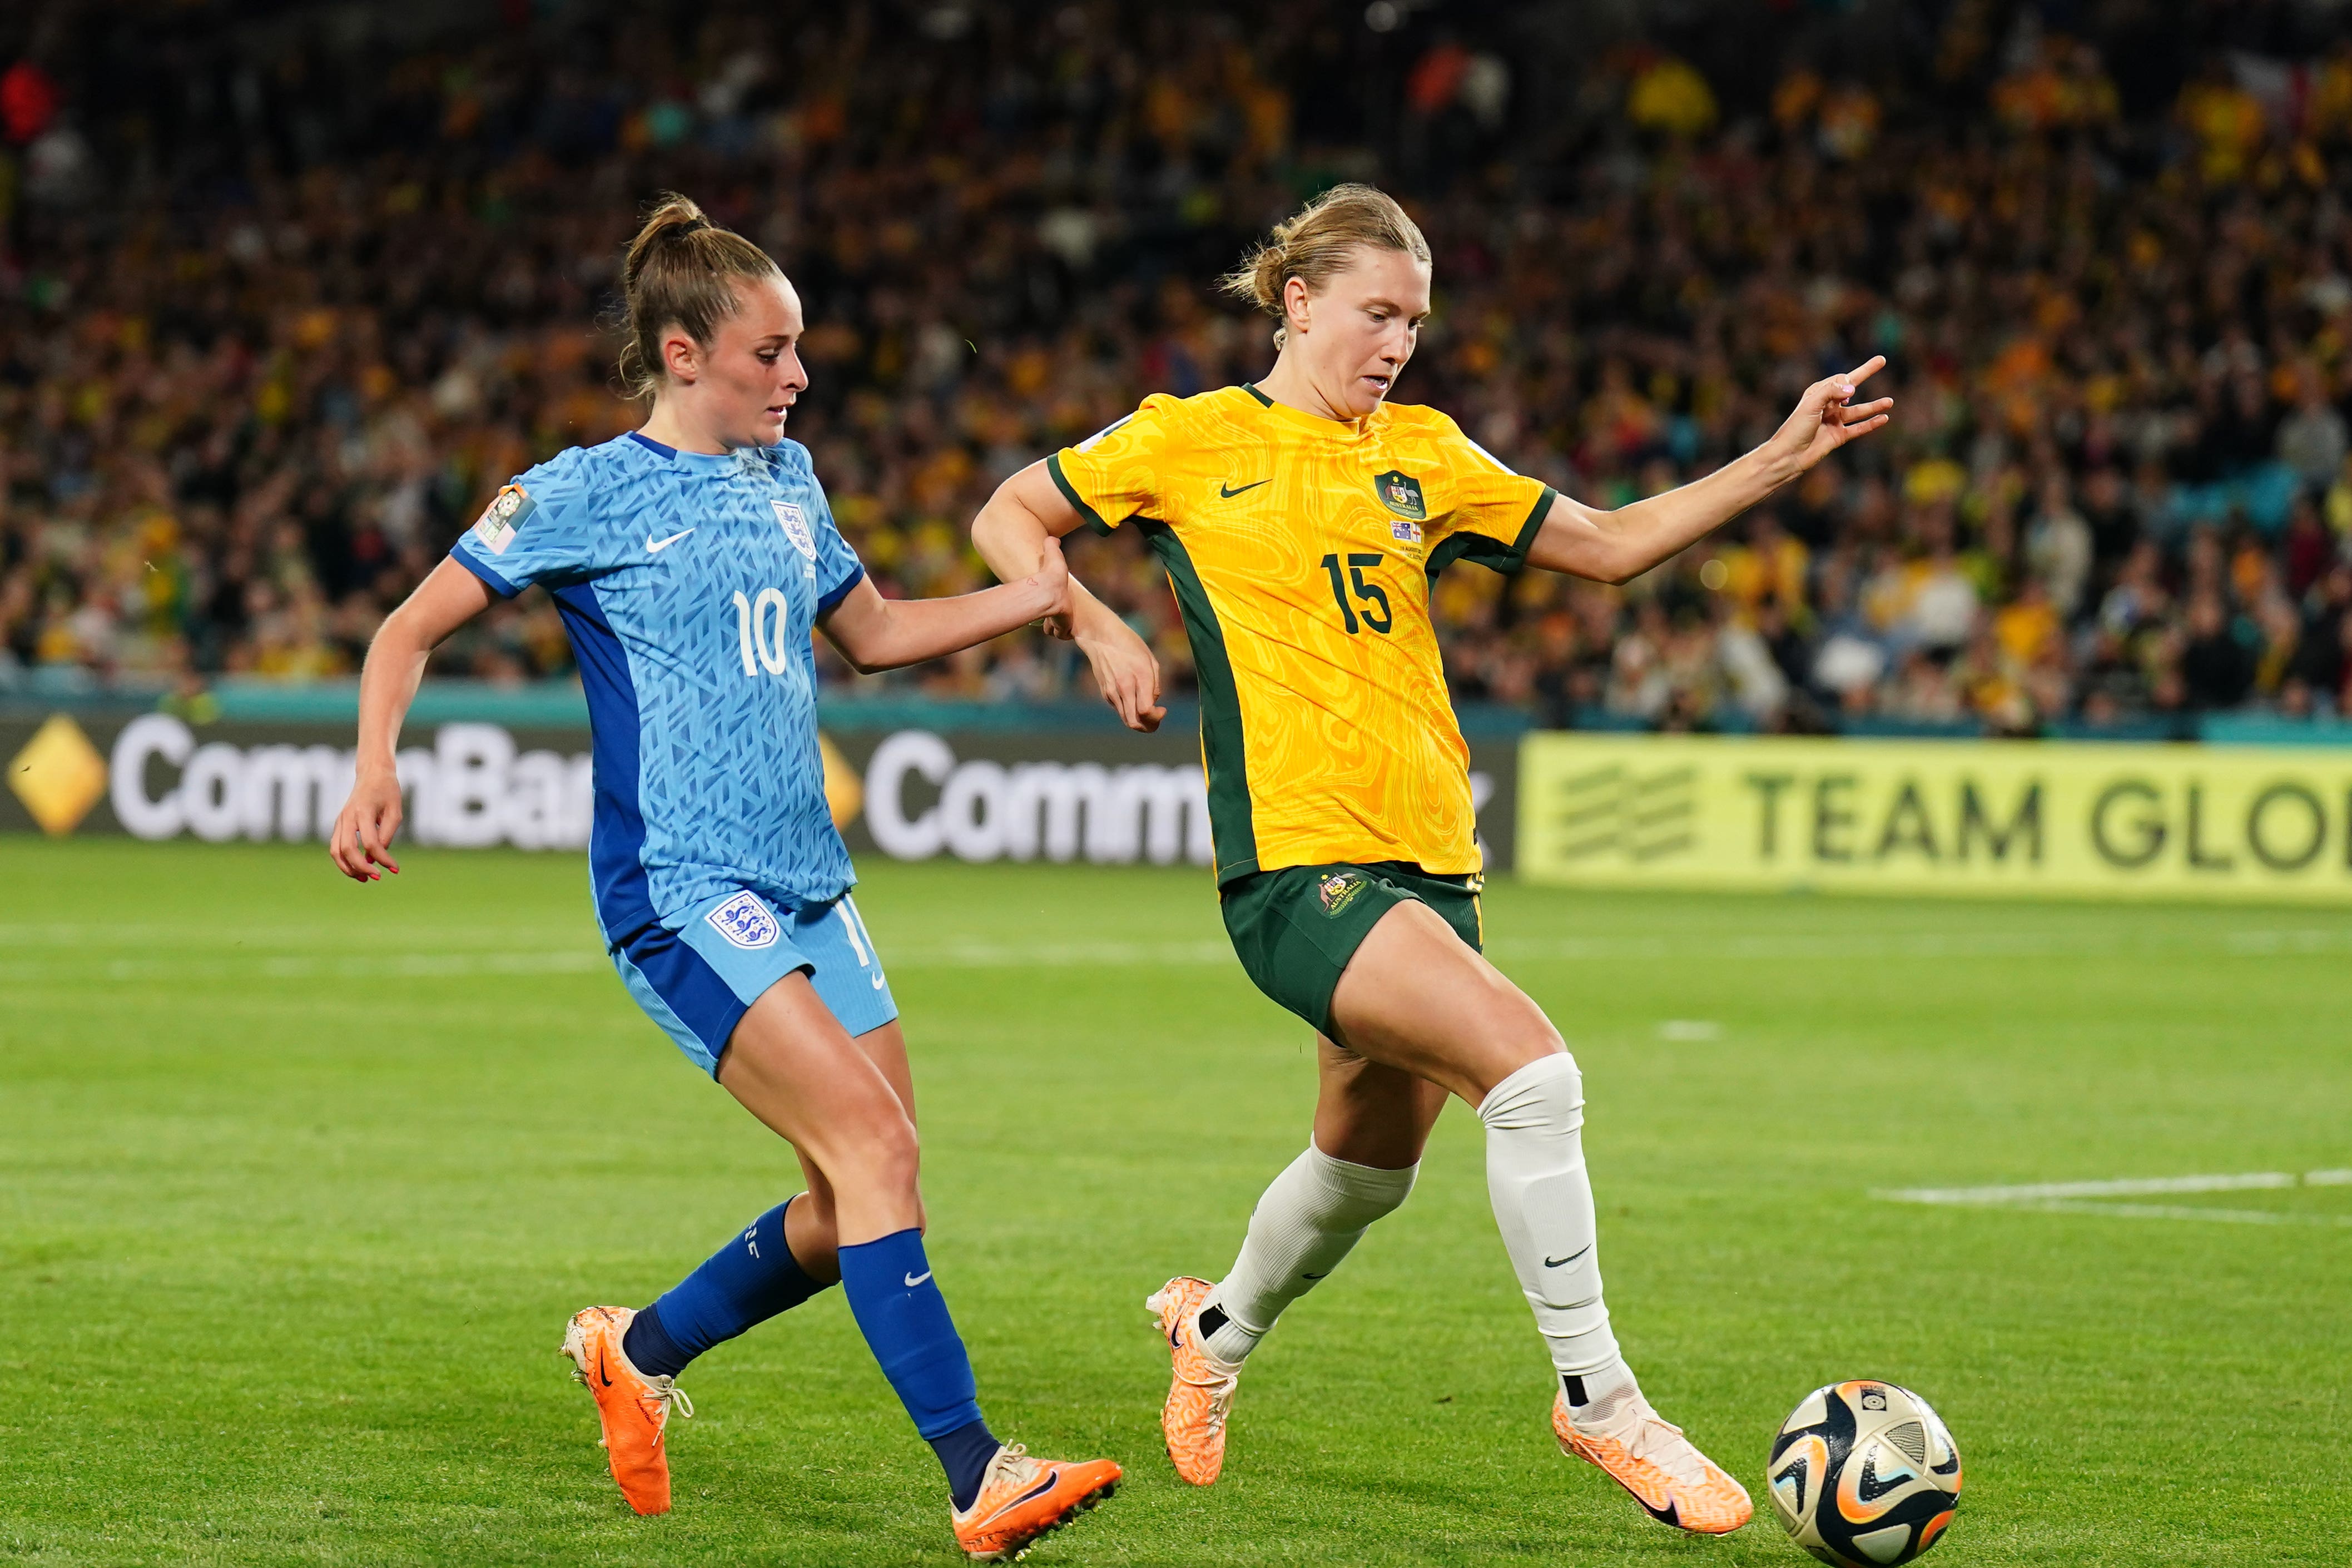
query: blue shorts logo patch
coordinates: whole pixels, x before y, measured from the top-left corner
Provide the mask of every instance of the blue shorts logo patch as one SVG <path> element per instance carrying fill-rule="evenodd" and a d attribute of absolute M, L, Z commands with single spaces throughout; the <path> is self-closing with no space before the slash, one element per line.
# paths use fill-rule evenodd
<path fill-rule="evenodd" d="M 707 921 L 731 943 L 740 948 L 754 950 L 768 948 L 779 940 L 782 929 L 779 920 L 755 894 L 746 891 L 738 893 L 708 913 Z"/>

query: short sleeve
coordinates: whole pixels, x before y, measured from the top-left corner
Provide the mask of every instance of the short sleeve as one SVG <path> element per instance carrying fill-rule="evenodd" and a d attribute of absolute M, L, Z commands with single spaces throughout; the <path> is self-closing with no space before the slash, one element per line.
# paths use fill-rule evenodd
<path fill-rule="evenodd" d="M 536 467 L 500 489 L 478 520 L 457 542 L 450 553 L 501 596 L 511 597 L 536 583 L 557 586 L 583 579 L 592 573 L 594 516 L 592 494 L 573 473 L 551 464 Z"/>
<path fill-rule="evenodd" d="M 833 611 L 866 576 L 866 571 L 856 552 L 841 533 L 821 487 L 811 487 L 815 501 L 815 525 L 813 531 L 818 593 L 816 615 L 822 616 Z"/>
<path fill-rule="evenodd" d="M 1169 437 L 1170 415 L 1177 400 L 1162 393 L 1148 397 L 1137 411 L 1088 438 L 1048 457 L 1046 463 L 1050 476 L 1089 529 L 1105 533 L 1132 517 L 1157 510 L 1160 455 Z"/>
<path fill-rule="evenodd" d="M 1431 545 L 1428 562 L 1432 574 L 1455 560 L 1468 559 L 1507 574 L 1518 571 L 1557 495 L 1550 486 L 1514 472 L 1476 444 L 1448 419 L 1439 439 L 1452 490 L 1453 507 Z"/>

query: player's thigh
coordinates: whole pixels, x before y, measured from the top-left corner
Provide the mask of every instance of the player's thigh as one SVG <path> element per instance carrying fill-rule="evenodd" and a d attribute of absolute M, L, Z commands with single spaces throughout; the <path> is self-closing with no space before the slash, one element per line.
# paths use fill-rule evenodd
<path fill-rule="evenodd" d="M 1360 942 L 1333 992 L 1330 1012 L 1336 1038 L 1366 1059 L 1430 1080 L 1475 1105 L 1503 1079 L 1533 1060 L 1564 1048 L 1559 1034 L 1539 1008 L 1425 903 L 1405 900 L 1389 908 Z"/>
<path fill-rule="evenodd" d="M 805 972 L 796 972 L 776 982 L 744 1011 L 719 1063 L 718 1080 L 762 1122 L 786 1139 L 838 1190 L 845 1181 L 870 1178 L 902 1164 L 910 1185 L 916 1152 L 914 1128 L 896 1087 L 819 998 Z"/>
<path fill-rule="evenodd" d="M 1444 1087 L 1396 1067 L 1370 1060 L 1324 1036 L 1318 1035 L 1318 1094 L 1314 1122 L 1314 1140 L 1318 1150 L 1335 1159 L 1378 1169 L 1401 1170 L 1417 1163 L 1449 1093 Z"/>

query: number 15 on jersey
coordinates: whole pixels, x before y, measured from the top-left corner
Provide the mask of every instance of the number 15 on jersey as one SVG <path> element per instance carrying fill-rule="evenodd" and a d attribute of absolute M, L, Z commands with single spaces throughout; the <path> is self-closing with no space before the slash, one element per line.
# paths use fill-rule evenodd
<path fill-rule="evenodd" d="M 1343 579 L 1341 556 L 1335 552 L 1323 556 L 1319 563 L 1325 569 L 1347 633 L 1357 636 L 1361 626 L 1383 636 L 1391 631 L 1393 622 L 1391 604 L 1383 587 L 1366 581 L 1363 569 L 1381 564 L 1386 557 L 1378 552 L 1350 553 L 1344 557 L 1346 572 Z M 1362 608 L 1350 604 L 1350 594 Z"/>

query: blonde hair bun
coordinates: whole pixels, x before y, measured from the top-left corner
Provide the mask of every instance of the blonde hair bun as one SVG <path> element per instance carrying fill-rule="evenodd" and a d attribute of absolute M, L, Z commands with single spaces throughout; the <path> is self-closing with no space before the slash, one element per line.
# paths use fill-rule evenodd
<path fill-rule="evenodd" d="M 1416 223 L 1391 196 L 1369 184 L 1349 182 L 1322 192 L 1289 218 L 1275 226 L 1268 239 L 1256 246 L 1237 268 L 1219 280 L 1221 290 L 1281 321 L 1285 318 L 1284 294 L 1288 279 L 1297 277 L 1311 294 L 1321 292 L 1334 275 L 1346 269 L 1357 247 L 1369 247 L 1404 253 L 1425 266 L 1433 260 L 1428 242 Z M 1286 327 L 1277 326 L 1273 338 L 1278 350 L 1286 341 Z"/>

